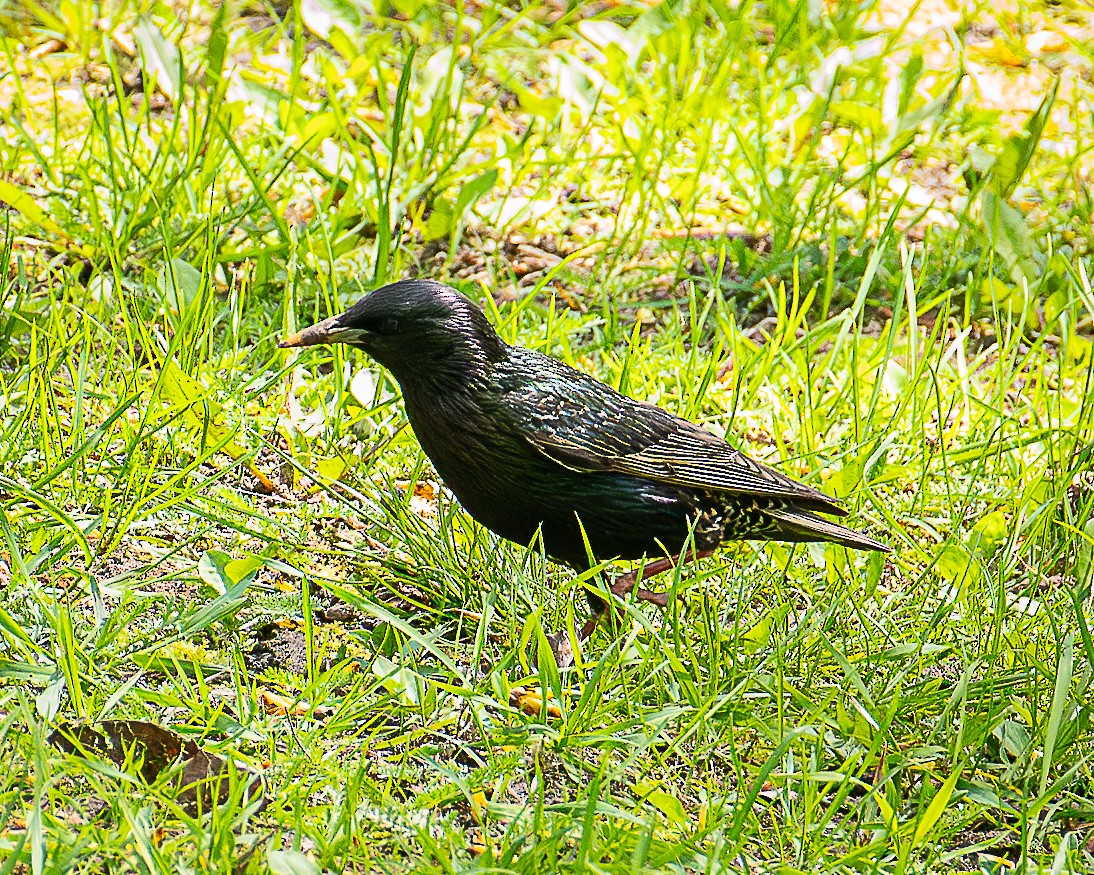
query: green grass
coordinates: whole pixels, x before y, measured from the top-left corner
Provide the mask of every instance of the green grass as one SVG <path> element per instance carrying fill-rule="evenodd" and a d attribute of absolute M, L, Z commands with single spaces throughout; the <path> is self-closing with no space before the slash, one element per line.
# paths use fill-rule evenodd
<path fill-rule="evenodd" d="M 1091 26 L 1082 6 L 1028 4 L 1018 16 L 971 4 L 927 34 L 934 5 L 898 23 L 875 4 L 395 4 L 374 14 L 355 1 L 232 7 L 69 3 L 0 5 L 0 200 L 4 206 L 0 268 L 0 744 L 0 872 L 52 872 L 1080 872 L 1092 869 L 1091 715 L 1094 440 Z M 440 488 L 406 424 L 392 379 L 344 348 L 300 355 L 275 348 L 280 335 L 336 311 L 374 284 L 405 275 L 436 276 L 481 299 L 505 339 L 539 349 L 725 435 L 732 443 L 847 502 L 853 523 L 893 545 L 885 558 L 826 545 L 741 544 L 662 580 L 683 596 L 665 612 L 629 607 L 618 639 L 598 631 L 573 672 L 556 671 L 543 635 L 584 621 L 584 589 L 602 585 L 602 571 L 580 578 L 478 528 Z M 193 807 L 177 794 L 178 763 L 146 781 L 131 747 L 115 758 L 68 754 L 49 736 L 80 721 L 156 722 L 227 761 L 217 805 Z M 551 690 L 562 717 L 515 708 L 513 690 Z M 264 777 L 264 804 L 248 791 L 255 771 Z"/>

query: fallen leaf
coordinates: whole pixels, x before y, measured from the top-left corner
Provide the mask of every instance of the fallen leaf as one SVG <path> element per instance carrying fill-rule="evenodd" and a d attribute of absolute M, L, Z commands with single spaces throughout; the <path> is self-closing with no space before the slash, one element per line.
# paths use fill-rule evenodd
<path fill-rule="evenodd" d="M 511 689 L 509 701 L 510 705 L 519 709 L 530 716 L 539 716 L 543 713 L 544 701 L 544 695 L 541 689 L 528 690 L 518 686 Z M 553 699 L 553 693 L 547 691 L 546 715 L 551 718 L 559 719 L 563 716 L 560 706 Z"/>
<path fill-rule="evenodd" d="M 258 694 L 266 713 L 276 716 L 297 716 L 302 717 L 309 716 L 319 720 L 329 717 L 332 711 L 328 706 L 312 706 L 307 700 L 293 699 L 272 691 L 261 689 Z"/>
<path fill-rule="evenodd" d="M 471 802 L 471 813 L 474 820 L 481 825 L 484 819 L 487 807 L 487 798 L 483 789 L 479 788 L 472 793 Z"/>
<path fill-rule="evenodd" d="M 149 784 L 157 780 L 161 773 L 182 760 L 182 769 L 175 781 L 176 797 L 185 810 L 191 814 L 209 810 L 221 794 L 221 783 L 226 780 L 230 765 L 224 758 L 204 751 L 195 743 L 157 724 L 134 720 L 106 720 L 95 725 L 87 724 L 62 725 L 50 735 L 49 742 L 64 751 L 89 759 L 93 755 L 105 758 L 122 768 L 129 763 L 137 765 L 140 777 Z M 248 787 L 252 794 L 262 795 L 262 778 L 255 774 Z"/>

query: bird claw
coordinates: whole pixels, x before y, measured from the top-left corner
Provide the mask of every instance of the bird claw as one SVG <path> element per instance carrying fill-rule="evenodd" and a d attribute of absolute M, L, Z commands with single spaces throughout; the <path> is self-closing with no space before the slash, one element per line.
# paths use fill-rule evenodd
<path fill-rule="evenodd" d="M 637 601 L 651 603 L 663 608 L 667 607 L 671 599 L 671 593 L 667 591 L 654 591 L 637 587 L 637 582 L 633 580 L 623 580 L 623 585 L 618 581 L 612 585 L 611 590 L 614 595 L 624 599 L 633 592 Z"/>
<path fill-rule="evenodd" d="M 665 570 L 675 563 L 675 559 L 661 560 L 646 567 L 640 571 L 633 571 L 623 575 L 613 582 L 610 588 L 611 593 L 620 598 L 625 598 L 633 592 L 637 601 L 652 603 L 662 608 L 667 608 L 672 598 L 671 591 L 652 591 L 639 586 L 643 571 L 651 576 Z M 563 670 L 572 667 L 575 661 L 574 645 L 570 635 L 565 629 L 546 636 L 558 669 Z M 590 606 L 594 613 L 579 631 L 577 641 L 582 642 L 588 639 L 596 625 L 603 619 L 614 620 L 619 613 L 618 608 L 609 607 L 608 603 L 598 596 L 590 595 Z M 704 552 L 692 555 L 704 556 L 708 554 Z M 683 593 L 679 593 L 679 597 L 683 598 Z"/>
<path fill-rule="evenodd" d="M 648 602 L 659 606 L 662 608 L 667 608 L 671 598 L 671 593 L 666 591 L 658 592 L 643 589 L 639 589 L 636 593 L 637 600 Z M 682 599 L 683 595 L 681 592 L 680 596 Z"/>

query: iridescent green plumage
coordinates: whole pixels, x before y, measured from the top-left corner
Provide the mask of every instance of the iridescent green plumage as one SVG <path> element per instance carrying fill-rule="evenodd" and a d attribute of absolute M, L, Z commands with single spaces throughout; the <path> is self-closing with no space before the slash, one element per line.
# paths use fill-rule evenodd
<path fill-rule="evenodd" d="M 595 559 L 656 557 L 680 553 L 693 530 L 695 549 L 704 553 L 729 540 L 830 541 L 857 549 L 888 550 L 882 543 L 817 515 L 846 516 L 846 511 L 829 497 L 745 456 L 711 433 L 664 410 L 630 399 L 595 379 L 543 354 L 503 343 L 478 307 L 458 292 L 434 281 L 408 280 L 380 288 L 360 300 L 345 313 L 306 329 L 281 345 L 290 347 L 340 341 L 359 347 L 390 370 L 402 388 L 407 414 L 418 440 L 440 476 L 472 517 L 502 537 L 527 545 L 540 532 L 547 555 L 580 569 L 588 566 L 590 548 Z"/>

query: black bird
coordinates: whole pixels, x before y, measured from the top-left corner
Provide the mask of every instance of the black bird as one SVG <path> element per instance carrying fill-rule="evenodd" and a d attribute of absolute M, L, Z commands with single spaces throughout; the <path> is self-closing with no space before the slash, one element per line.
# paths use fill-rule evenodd
<path fill-rule="evenodd" d="M 541 353 L 503 343 L 479 307 L 452 288 L 431 280 L 402 280 L 373 291 L 340 315 L 326 319 L 281 342 L 281 348 L 341 342 L 361 349 L 391 372 L 401 387 L 409 423 L 440 477 L 474 519 L 503 538 L 528 545 L 540 531 L 546 555 L 582 571 L 590 560 L 661 558 L 617 579 L 610 589 L 619 596 L 636 589 L 640 573 L 647 578 L 674 565 L 693 531 L 693 549 L 686 560 L 707 555 L 724 542 L 733 540 L 828 541 L 858 549 L 888 551 L 879 541 L 818 516 L 848 514 L 835 500 L 745 456 L 718 437 L 659 408 L 633 400 L 597 380 Z M 581 630 L 582 639 L 590 634 L 606 604 L 590 593 L 593 615 Z M 638 588 L 637 598 L 664 606 L 668 595 Z M 568 643 L 555 636 L 556 653 L 568 655 Z"/>

